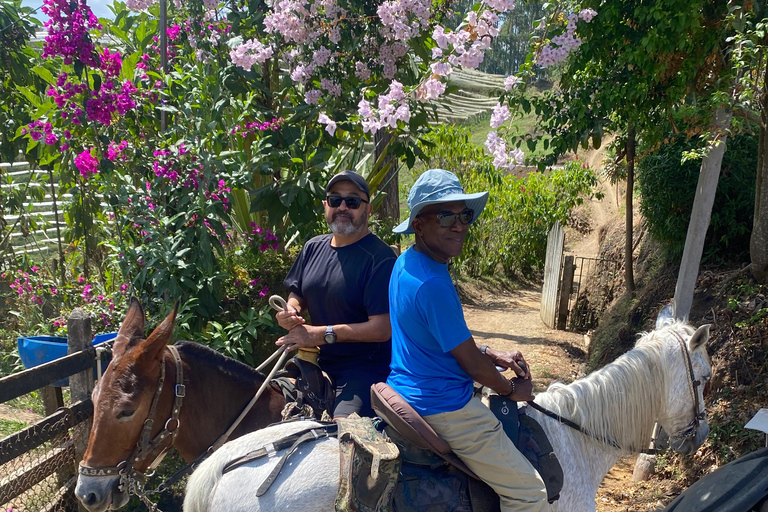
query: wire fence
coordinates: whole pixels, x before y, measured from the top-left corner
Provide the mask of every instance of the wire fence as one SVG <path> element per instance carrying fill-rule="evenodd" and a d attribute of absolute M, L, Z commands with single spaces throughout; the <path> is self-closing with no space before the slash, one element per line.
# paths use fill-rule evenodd
<path fill-rule="evenodd" d="M 92 405 L 87 401 L 68 408 L 63 408 L 39 422 L 0 441 L 0 508 L 5 512 L 77 511 L 78 506 L 73 492 L 75 485 L 79 458 L 75 448 L 77 443 L 88 436 L 88 420 L 92 413 Z"/>

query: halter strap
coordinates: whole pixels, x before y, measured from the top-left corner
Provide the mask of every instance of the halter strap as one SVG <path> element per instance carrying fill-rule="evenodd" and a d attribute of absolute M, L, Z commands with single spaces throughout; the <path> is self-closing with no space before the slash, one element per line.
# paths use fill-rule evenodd
<path fill-rule="evenodd" d="M 678 433 L 669 435 L 672 438 L 679 438 L 686 439 L 692 437 L 700 424 L 706 417 L 706 411 L 699 412 L 700 406 L 699 397 L 696 388 L 702 383 L 695 378 L 691 358 L 686 346 L 685 342 L 677 332 L 670 330 L 680 344 L 686 363 L 686 369 L 689 377 L 690 389 L 694 403 L 693 410 L 693 418 L 685 428 Z"/>
<path fill-rule="evenodd" d="M 152 453 L 168 436 L 175 440 L 180 424 L 179 417 L 186 390 L 184 385 L 183 366 L 181 358 L 177 348 L 171 344 L 167 346 L 173 357 L 176 370 L 176 384 L 174 390 L 175 398 L 171 416 L 166 422 L 164 427 L 153 439 L 149 440 L 154 423 L 154 418 L 161 393 L 163 389 L 165 380 L 165 361 L 161 365 L 161 374 L 151 407 L 136 446 L 127 459 L 116 466 L 106 467 L 91 467 L 80 461 L 78 473 L 86 476 L 113 476 L 117 474 L 121 475 L 121 486 L 126 486 L 129 473 L 131 478 L 144 478 L 145 474 L 134 469 L 133 465 Z M 149 466 L 150 470 L 154 469 L 162 459 L 162 451 Z"/>

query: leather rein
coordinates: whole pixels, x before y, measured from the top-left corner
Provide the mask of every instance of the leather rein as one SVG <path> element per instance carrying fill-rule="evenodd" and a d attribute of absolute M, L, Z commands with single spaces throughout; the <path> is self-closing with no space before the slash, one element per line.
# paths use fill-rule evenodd
<path fill-rule="evenodd" d="M 676 434 L 670 435 L 670 439 L 681 439 L 684 441 L 695 436 L 695 433 L 701 422 L 706 419 L 706 408 L 699 413 L 700 403 L 696 388 L 702 383 L 697 379 L 695 379 L 691 358 L 683 339 L 676 331 L 670 331 L 678 341 L 686 362 L 686 368 L 689 379 L 689 389 L 693 397 L 693 401 L 694 405 L 693 409 L 694 413 L 693 419 L 680 431 Z M 588 436 L 603 442 L 621 450 L 623 449 L 613 440 L 601 438 L 593 434 L 578 424 L 551 411 L 532 401 L 526 403 L 536 410 L 547 416 L 556 420 L 563 424 Z M 640 450 L 640 453 L 655 455 L 658 451 L 653 448 Z"/>

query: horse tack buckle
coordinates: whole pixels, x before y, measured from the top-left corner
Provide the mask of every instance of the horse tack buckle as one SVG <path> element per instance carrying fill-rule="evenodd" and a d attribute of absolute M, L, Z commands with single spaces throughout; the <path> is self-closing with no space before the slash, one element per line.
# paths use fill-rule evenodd
<path fill-rule="evenodd" d="M 176 384 L 175 387 L 175 396 L 178 398 L 185 398 L 186 394 L 186 388 L 184 384 Z"/>

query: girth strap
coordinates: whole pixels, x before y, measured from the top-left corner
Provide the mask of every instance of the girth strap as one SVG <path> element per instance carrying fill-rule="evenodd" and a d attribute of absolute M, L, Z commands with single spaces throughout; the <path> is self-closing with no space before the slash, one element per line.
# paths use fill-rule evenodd
<path fill-rule="evenodd" d="M 336 436 L 338 427 L 335 423 L 333 423 L 300 431 L 268 444 L 265 446 L 252 451 L 226 464 L 221 473 L 226 473 L 234 469 L 250 462 L 287 448 L 289 450 L 281 456 L 276 465 L 264 481 L 257 490 L 256 496 L 259 497 L 265 494 L 277 477 L 288 458 L 293 454 L 300 445 L 308 441 L 317 440 L 323 438 Z"/>

